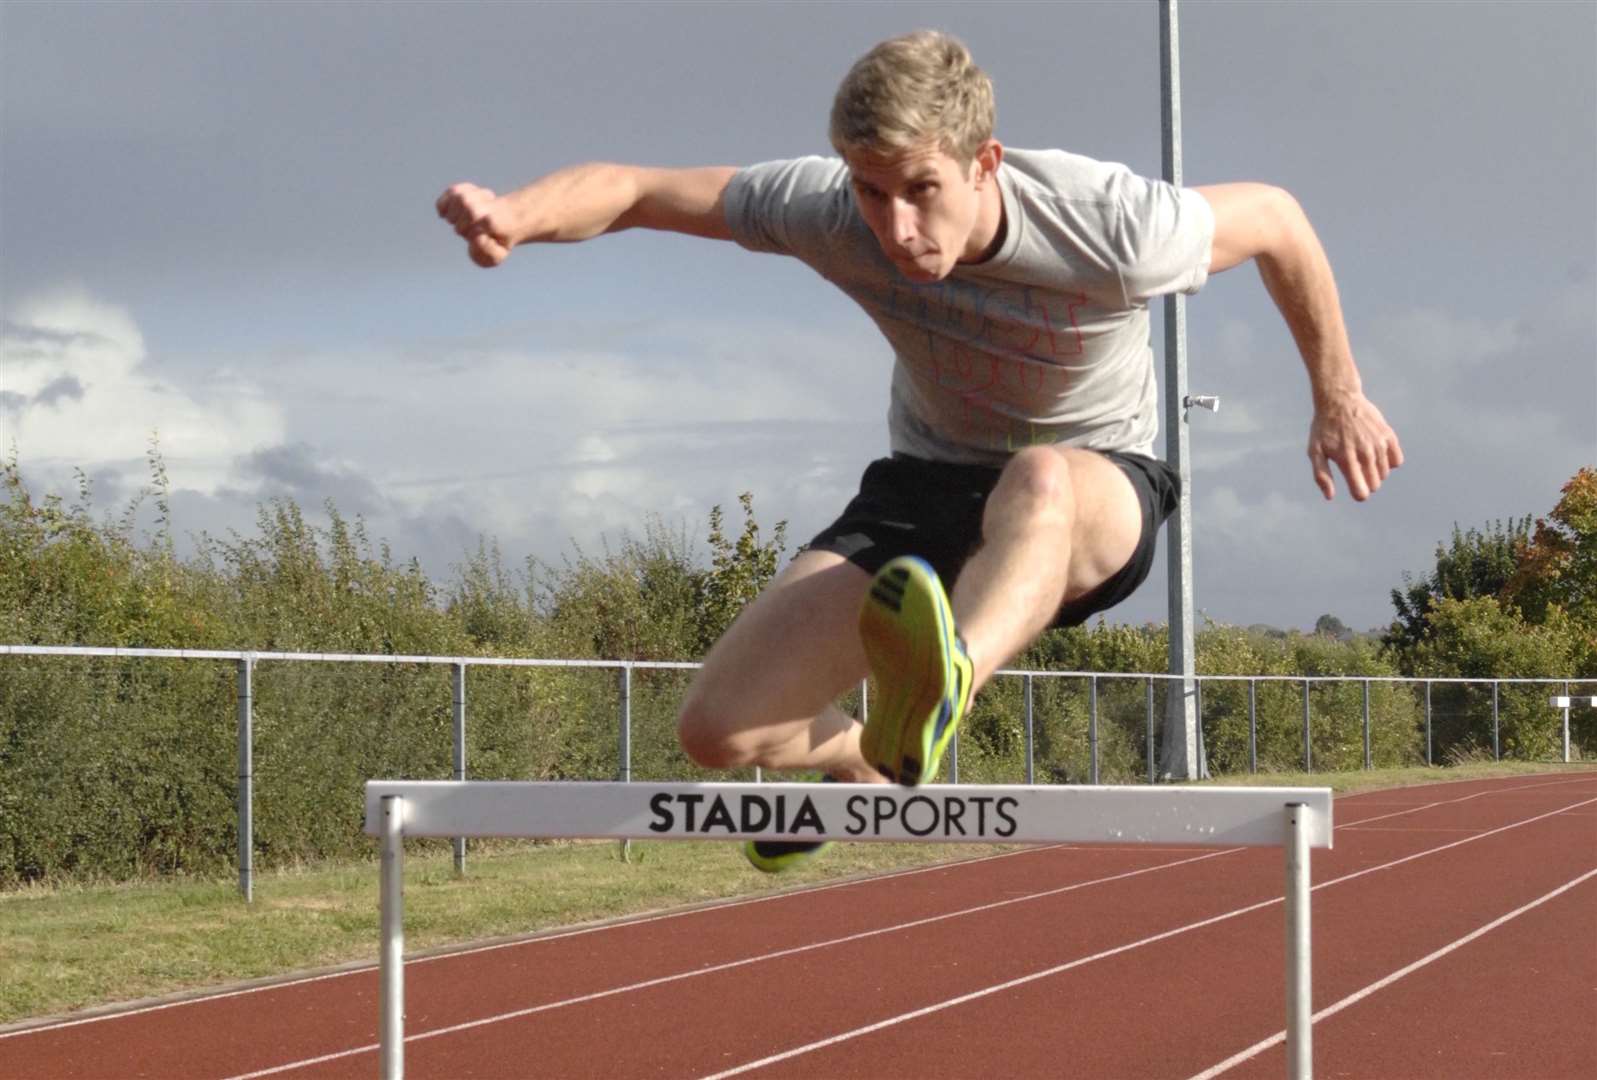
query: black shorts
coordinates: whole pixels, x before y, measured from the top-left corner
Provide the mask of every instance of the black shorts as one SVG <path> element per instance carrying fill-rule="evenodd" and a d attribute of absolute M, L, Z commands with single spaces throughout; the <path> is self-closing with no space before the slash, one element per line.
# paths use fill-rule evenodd
<path fill-rule="evenodd" d="M 899 555 L 917 555 L 931 564 L 950 591 L 965 563 L 981 544 L 983 508 L 1001 473 L 1000 467 L 938 463 L 896 454 L 870 463 L 862 477 L 859 490 L 837 521 L 818 534 L 805 549 L 835 552 L 871 574 Z M 1053 623 L 1057 628 L 1078 625 L 1129 597 L 1148 576 L 1155 554 L 1158 528 L 1178 505 L 1179 477 L 1166 463 L 1145 456 L 1113 451 L 1099 451 L 1126 474 L 1140 502 L 1142 522 L 1139 544 L 1126 565 L 1090 593 L 1062 606 Z"/>

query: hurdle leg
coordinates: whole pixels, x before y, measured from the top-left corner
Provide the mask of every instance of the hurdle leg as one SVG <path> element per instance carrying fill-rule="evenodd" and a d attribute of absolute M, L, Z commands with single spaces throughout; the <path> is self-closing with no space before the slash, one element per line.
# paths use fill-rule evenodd
<path fill-rule="evenodd" d="M 1312 1073 L 1312 1017 L 1309 829 L 1306 818 L 1312 811 L 1302 803 L 1286 804 L 1284 845 L 1286 869 L 1285 911 L 1286 915 L 1286 1034 L 1287 1074 L 1290 1080 L 1310 1080 Z"/>
<path fill-rule="evenodd" d="M 404 798 L 397 796 L 385 796 L 381 799 L 383 815 L 381 861 L 380 910 L 380 1074 L 384 1080 L 401 1080 L 403 1073 L 404 1034 L 403 1029 L 403 895 L 402 891 Z"/>

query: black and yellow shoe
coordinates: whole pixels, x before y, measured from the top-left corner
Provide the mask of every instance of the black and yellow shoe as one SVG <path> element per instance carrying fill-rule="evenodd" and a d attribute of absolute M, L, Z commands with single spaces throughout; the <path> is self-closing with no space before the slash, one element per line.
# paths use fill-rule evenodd
<path fill-rule="evenodd" d="M 744 842 L 743 851 L 748 861 L 757 869 L 766 873 L 782 873 L 804 865 L 833 845 L 831 841 L 772 841 L 758 840 Z M 831 783 L 836 781 L 829 775 L 823 775 L 820 782 Z"/>
<path fill-rule="evenodd" d="M 934 780 L 945 752 L 969 704 L 973 670 L 962 640 L 957 636 L 949 600 L 933 568 L 919 557 L 907 556 L 891 560 L 875 576 L 859 617 L 861 637 L 877 690 L 860 742 L 865 760 L 889 779 L 910 787 Z"/>
<path fill-rule="evenodd" d="M 744 855 L 755 868 L 766 873 L 780 873 L 792 870 L 808 862 L 831 846 L 832 841 L 747 841 L 744 845 Z"/>

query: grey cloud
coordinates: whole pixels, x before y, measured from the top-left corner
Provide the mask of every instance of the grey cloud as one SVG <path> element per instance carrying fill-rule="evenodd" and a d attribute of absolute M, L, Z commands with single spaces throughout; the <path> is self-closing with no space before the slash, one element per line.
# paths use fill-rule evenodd
<path fill-rule="evenodd" d="M 373 481 L 355 470 L 343 466 L 329 465 L 319 459 L 315 449 L 307 443 L 294 443 L 263 449 L 245 456 L 235 463 L 235 472 L 243 479 L 257 481 L 256 489 L 261 496 L 285 495 L 303 504 L 318 506 L 330 499 L 343 513 L 369 515 L 386 509 L 387 501 Z M 238 489 L 227 489 L 229 496 L 239 494 Z"/>
<path fill-rule="evenodd" d="M 4 339 L 8 352 L 18 347 L 25 349 L 31 354 L 37 353 L 55 356 L 61 351 L 74 346 L 107 344 L 109 340 L 102 335 L 87 331 L 64 331 L 20 322 L 0 317 L 0 338 Z"/>
<path fill-rule="evenodd" d="M 84 385 L 73 375 L 63 375 L 50 382 L 38 392 L 34 399 L 39 405 L 52 405 L 61 400 L 82 400 L 85 393 Z"/>

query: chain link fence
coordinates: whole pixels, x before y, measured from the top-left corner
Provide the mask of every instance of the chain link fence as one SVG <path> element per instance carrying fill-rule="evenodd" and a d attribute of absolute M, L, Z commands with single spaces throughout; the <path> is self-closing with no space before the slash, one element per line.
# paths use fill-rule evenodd
<path fill-rule="evenodd" d="M 149 873 L 216 872 L 236 865 L 243 896 L 252 897 L 255 868 L 370 853 L 361 829 L 361 787 L 367 779 L 709 780 L 751 777 L 699 768 L 682 753 L 675 735 L 676 710 L 697 664 L 12 646 L 0 646 L 0 888 L 51 876 L 131 877 Z M 1597 757 L 1597 680 L 1434 680 L 1352 676 L 1206 676 L 1194 684 L 1203 756 L 1212 777 L 1259 772 L 1350 770 L 1485 760 L 1566 761 Z M 1181 678 L 1162 674 L 1000 671 L 977 697 L 950 754 L 945 781 L 957 783 L 1154 783 L 1166 711 L 1180 706 Z M 839 703 L 851 715 L 864 715 L 871 689 L 864 684 Z M 454 841 L 456 866 L 464 868 L 465 843 Z"/>

